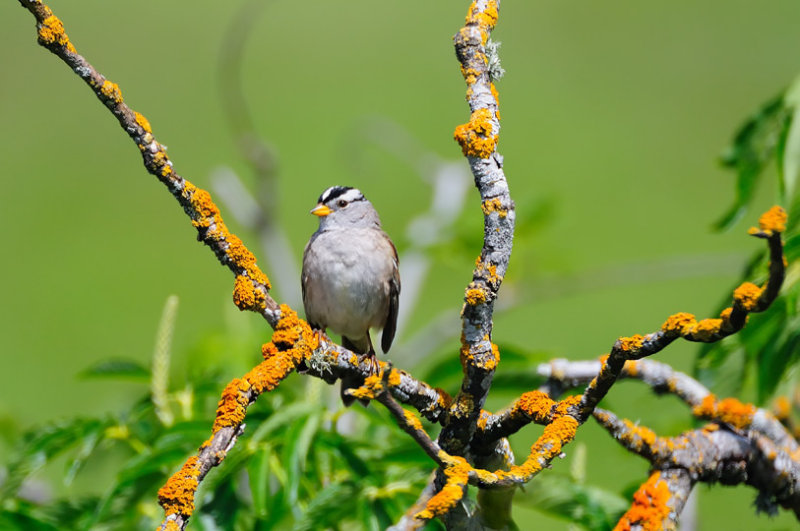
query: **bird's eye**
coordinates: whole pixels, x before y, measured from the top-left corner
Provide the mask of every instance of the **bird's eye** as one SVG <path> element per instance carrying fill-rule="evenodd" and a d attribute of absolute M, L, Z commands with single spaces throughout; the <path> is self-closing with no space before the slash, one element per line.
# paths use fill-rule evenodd
<path fill-rule="evenodd" d="M 347 201 L 342 199 L 343 200 L 339 200 L 337 204 L 338 204 L 339 207 L 343 207 L 347 205 Z"/>

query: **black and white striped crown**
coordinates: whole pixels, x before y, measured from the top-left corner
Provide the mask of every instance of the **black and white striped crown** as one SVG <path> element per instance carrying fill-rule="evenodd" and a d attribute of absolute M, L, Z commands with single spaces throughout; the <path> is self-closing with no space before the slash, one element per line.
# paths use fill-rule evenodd
<path fill-rule="evenodd" d="M 325 190 L 320 196 L 317 203 L 327 204 L 338 199 L 343 199 L 349 203 L 355 201 L 365 200 L 363 194 L 357 189 L 351 187 L 341 186 L 334 186 Z"/>

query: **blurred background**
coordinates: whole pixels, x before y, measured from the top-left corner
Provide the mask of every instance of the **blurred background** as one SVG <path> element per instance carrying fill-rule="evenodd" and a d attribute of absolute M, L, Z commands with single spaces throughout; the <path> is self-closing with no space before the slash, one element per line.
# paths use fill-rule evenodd
<path fill-rule="evenodd" d="M 766 100 L 786 88 L 800 71 L 799 3 L 785 0 L 758 4 L 741 0 L 659 3 L 604 2 L 600 4 L 547 1 L 504 3 L 493 39 L 501 42 L 500 55 L 506 74 L 498 83 L 502 124 L 499 143 L 519 220 L 511 266 L 501 292 L 493 339 L 524 367 L 554 358 L 591 359 L 607 352 L 618 336 L 654 331 L 677 310 L 710 317 L 729 296 L 751 254 L 763 245 L 745 232 L 775 200 L 776 179 L 765 179 L 755 193 L 754 207 L 726 233 L 710 230 L 734 200 L 734 175 L 720 167 L 719 157 L 742 121 Z M 120 88 L 127 103 L 150 119 L 157 140 L 167 145 L 178 174 L 213 193 L 230 228 L 248 244 L 275 285 L 275 298 L 296 301 L 300 277 L 280 285 L 272 271 L 281 267 L 288 278 L 317 222 L 308 212 L 323 189 L 334 184 L 357 186 L 372 201 L 399 250 L 405 290 L 419 287 L 419 301 L 411 301 L 391 357 L 396 366 L 424 376 L 455 394 L 458 384 L 459 309 L 481 241 L 482 214 L 466 163 L 452 137 L 453 128 L 470 117 L 451 37 L 463 22 L 467 2 L 342 2 L 114 3 L 88 0 L 50 4 L 80 53 Z M 33 18 L 14 1 L 0 6 L 0 96 L 4 258 L 0 263 L 0 336 L 4 368 L 0 373 L 0 452 L 10 454 L 23 431 L 67 418 L 114 416 L 149 392 L 149 382 L 135 371 L 112 378 L 98 377 L 108 359 L 149 367 L 165 300 L 175 294 L 179 301 L 172 327 L 170 389 L 187 391 L 213 371 L 212 395 L 260 361 L 260 344 L 269 340 L 271 330 L 258 316 L 239 312 L 231 303 L 232 277 L 195 238 L 195 230 L 166 189 L 144 170 L 136 147 L 85 85 L 56 58 L 37 45 Z M 647 462 L 628 454 L 591 421 L 552 472 L 625 496 L 646 478 Z M 751 488 L 698 487 L 698 529 L 789 529 L 797 524 L 788 514 L 755 516 Z M 617 385 L 602 405 L 665 436 L 693 427 L 689 411 L 673 397 L 656 397 L 634 382 Z M 92 458 L 69 488 L 59 479 L 68 463 L 58 462 L 35 476 L 47 496 L 91 492 L 114 476 L 125 454 L 119 449 Z M 243 155 L 244 115 L 269 146 L 267 170 L 274 180 L 265 185 Z M 570 522 L 536 510 L 531 500 L 518 500 L 513 513 L 520 528 L 568 529 Z M 673 345 L 657 358 L 690 373 L 698 346 L 684 342 Z M 511 382 L 504 390 L 500 381 L 486 408 L 502 408 L 521 390 Z M 520 461 L 539 431 L 533 426 L 511 441 Z M 258 204 L 266 206 L 278 235 L 259 230 Z M 286 244 L 289 255 L 268 258 L 261 244 L 266 240 Z M 585 465 L 575 473 L 574 453 L 584 453 Z M 162 474 L 181 466 L 180 451 Z M 292 376 L 287 389 L 307 384 Z M 237 108 L 239 89 L 248 107 Z M 212 417 L 192 419 L 210 427 Z"/>

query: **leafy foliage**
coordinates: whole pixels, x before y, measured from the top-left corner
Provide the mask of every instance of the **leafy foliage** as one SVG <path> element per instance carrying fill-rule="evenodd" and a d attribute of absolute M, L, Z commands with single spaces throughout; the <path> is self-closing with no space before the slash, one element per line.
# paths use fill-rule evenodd
<path fill-rule="evenodd" d="M 336 390 L 315 379 L 299 379 L 282 384 L 280 393 L 262 396 L 248 411 L 248 429 L 220 467 L 212 470 L 197 493 L 197 515 L 192 524 L 195 529 L 258 529 L 275 528 L 316 529 L 346 526 L 367 529 L 383 529 L 395 521 L 413 503 L 426 482 L 431 466 L 429 459 L 408 437 L 397 437 L 398 429 L 389 414 L 376 408 L 342 410 Z M 141 370 L 151 373 L 134 362 L 115 360 L 87 369 L 83 374 L 92 378 L 131 378 L 142 382 L 145 392 L 130 406 L 117 414 L 99 418 L 78 417 L 31 429 L 21 437 L 17 448 L 6 464 L 6 474 L 0 492 L 3 502 L 0 523 L 2 529 L 154 529 L 164 516 L 156 504 L 156 491 L 208 435 L 219 393 L 226 383 L 222 367 L 211 368 L 194 379 L 187 389 L 167 390 L 165 400 L 175 424 L 167 425 L 154 402 L 149 380 L 138 377 Z M 68 487 L 90 459 L 111 459 L 116 475 L 111 485 L 98 485 L 94 494 L 51 499 L 39 472 L 66 460 L 61 480 Z M 156 352 L 163 372 L 165 352 L 163 348 Z"/>

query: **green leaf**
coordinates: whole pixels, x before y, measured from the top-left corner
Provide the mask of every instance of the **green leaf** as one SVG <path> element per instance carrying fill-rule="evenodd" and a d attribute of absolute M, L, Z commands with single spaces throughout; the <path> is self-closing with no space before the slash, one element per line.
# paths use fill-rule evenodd
<path fill-rule="evenodd" d="M 304 479 L 307 458 L 312 442 L 320 427 L 322 416 L 321 412 L 314 412 L 302 423 L 298 423 L 299 429 L 293 430 L 285 442 L 288 457 L 286 461 L 289 465 L 287 469 L 288 474 L 287 495 L 288 501 L 297 515 L 301 515 L 298 507 L 300 482 Z"/>
<path fill-rule="evenodd" d="M 565 476 L 554 473 L 540 475 L 526 487 L 525 491 L 518 494 L 519 503 L 523 503 L 539 511 L 577 523 L 591 530 L 611 530 L 630 503 L 617 494 L 600 488 L 578 484 Z"/>
<path fill-rule="evenodd" d="M 797 181 L 800 176 L 800 77 L 798 77 L 786 92 L 784 100 L 789 112 L 781 132 L 778 148 L 778 165 L 782 188 L 782 194 L 781 203 L 786 204 L 793 203 L 797 198 Z"/>
<path fill-rule="evenodd" d="M 80 378 L 94 378 L 124 379 L 138 381 L 148 381 L 150 377 L 150 371 L 137 361 L 128 359 L 113 359 L 96 363 L 78 374 Z"/>
<path fill-rule="evenodd" d="M 248 479 L 252 497 L 254 512 L 257 518 L 265 518 L 269 516 L 269 507 L 266 502 L 270 497 L 269 481 L 270 479 L 270 462 L 272 451 L 271 447 L 266 446 L 260 451 L 255 453 L 250 459 L 247 467 Z"/>
<path fill-rule="evenodd" d="M 169 382 L 169 371 L 171 356 L 172 339 L 177 315 L 178 295 L 170 295 L 166 300 L 158 327 L 152 360 L 151 395 L 156 415 L 164 426 L 171 426 L 174 421 L 174 415 L 169 406 L 168 396 Z"/>
<path fill-rule="evenodd" d="M 296 522 L 293 529 L 297 531 L 306 531 L 338 527 L 342 521 L 347 520 L 353 516 L 353 505 L 346 500 L 355 499 L 357 492 L 355 485 L 351 480 L 341 480 L 330 484 L 320 490 L 312 500 L 302 517 Z"/>
<path fill-rule="evenodd" d="M 12 456 L 7 467 L 7 477 L 0 491 L 0 499 L 7 499 L 15 496 L 22 483 L 26 478 L 46 464 L 56 456 L 72 448 L 105 429 L 109 425 L 109 421 L 93 419 L 76 418 L 68 421 L 61 421 L 41 427 L 33 429 L 26 434 L 16 452 Z"/>
<path fill-rule="evenodd" d="M 0 529 L 9 530 L 52 531 L 59 531 L 59 527 L 57 527 L 32 515 L 7 510 L 0 512 Z"/>
<path fill-rule="evenodd" d="M 721 163 L 726 167 L 733 169 L 737 174 L 735 202 L 729 209 L 714 225 L 715 230 L 724 230 L 729 228 L 746 212 L 746 208 L 752 199 L 754 190 L 762 172 L 775 155 L 781 133 L 790 114 L 784 104 L 783 92 L 764 104 L 755 115 L 746 120 L 735 135 L 732 143 L 721 157 Z"/>

